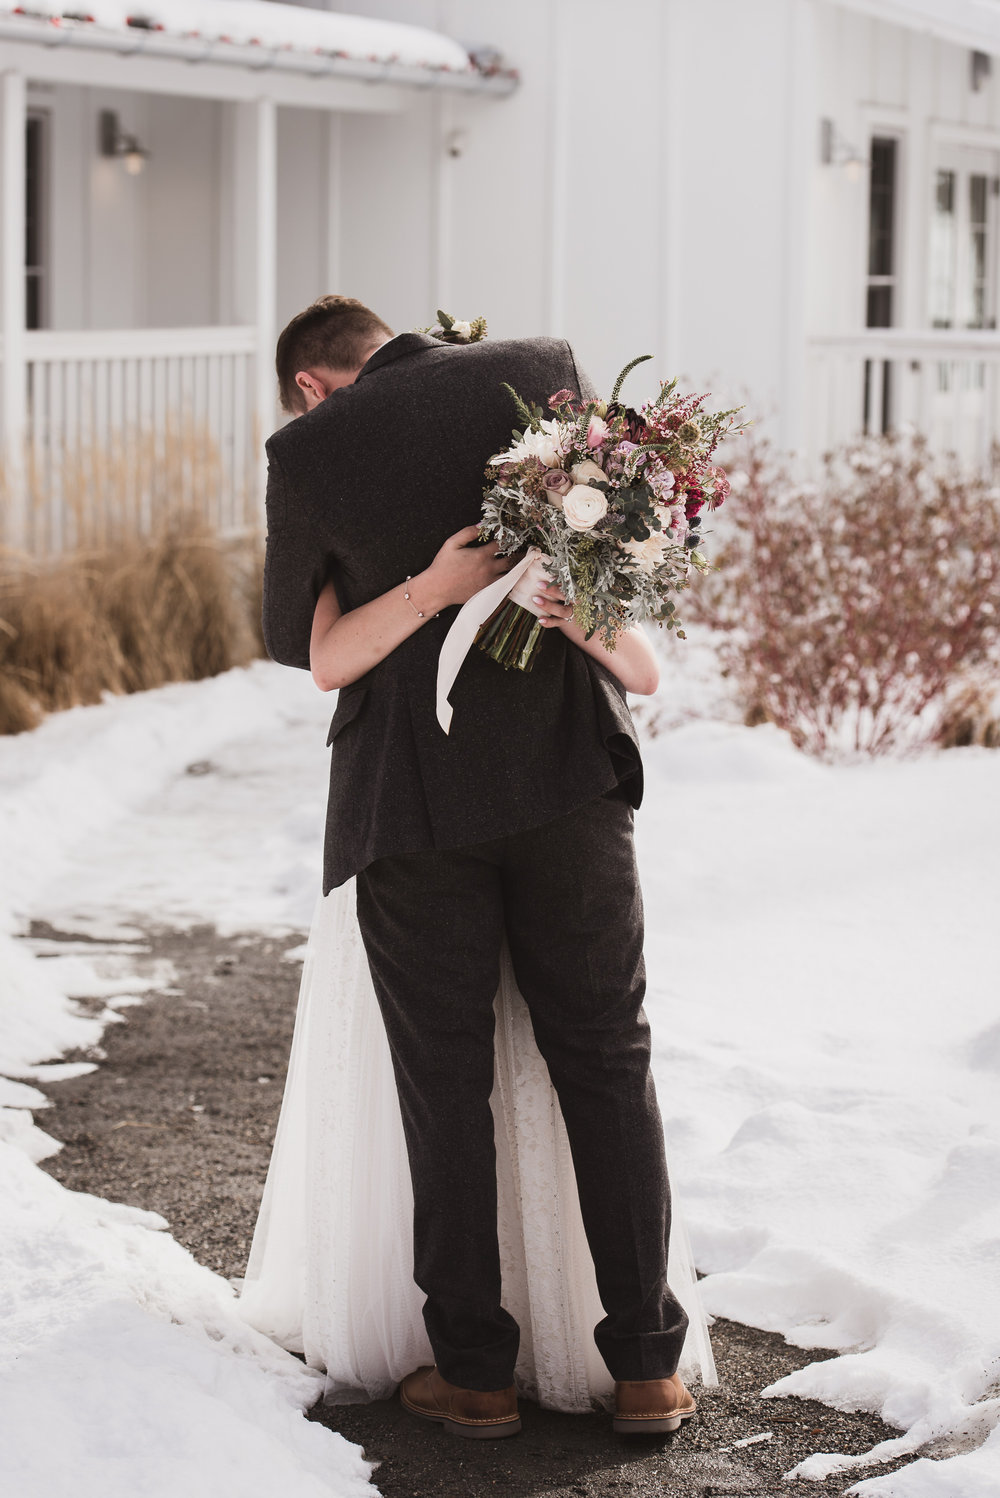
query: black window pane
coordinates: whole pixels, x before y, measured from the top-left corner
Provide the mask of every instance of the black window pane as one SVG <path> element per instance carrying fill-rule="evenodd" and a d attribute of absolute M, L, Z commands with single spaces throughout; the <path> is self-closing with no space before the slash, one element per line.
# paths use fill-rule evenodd
<path fill-rule="evenodd" d="M 869 275 L 890 276 L 894 273 L 894 232 L 897 159 L 897 143 L 894 139 L 874 138 L 872 144 L 870 190 Z"/>
<path fill-rule="evenodd" d="M 886 328 L 892 326 L 892 299 L 893 287 L 888 285 L 877 285 L 868 287 L 866 326 L 870 328 Z"/>
<path fill-rule="evenodd" d="M 37 117 L 29 117 L 26 130 L 26 250 L 25 258 L 27 267 L 38 267 L 41 261 L 40 185 L 41 177 L 41 120 Z"/>
<path fill-rule="evenodd" d="M 28 329 L 40 328 L 44 321 L 44 266 L 45 244 L 44 200 L 45 166 L 45 138 L 46 118 L 41 115 L 29 115 L 26 123 L 25 222 L 26 324 Z"/>
<path fill-rule="evenodd" d="M 29 275 L 26 286 L 26 318 L 25 325 L 28 330 L 33 330 L 41 327 L 41 287 L 39 277 Z"/>

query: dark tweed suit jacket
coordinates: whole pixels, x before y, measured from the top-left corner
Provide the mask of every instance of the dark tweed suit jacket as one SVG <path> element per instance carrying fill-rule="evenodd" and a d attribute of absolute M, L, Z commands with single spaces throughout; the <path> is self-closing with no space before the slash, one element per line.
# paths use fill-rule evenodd
<path fill-rule="evenodd" d="M 560 387 L 592 394 L 566 342 L 544 339 L 446 346 L 425 335 L 405 334 L 375 352 L 353 385 L 333 393 L 321 406 L 277 432 L 267 444 L 269 463 L 263 621 L 268 652 L 283 664 L 308 668 L 312 616 L 318 592 L 332 575 L 342 610 L 357 608 L 427 567 L 447 536 L 479 519 L 487 459 L 508 445 L 516 414 L 503 380 L 540 406 Z M 458 609 L 450 608 L 424 625 L 363 678 L 340 691 L 330 730 L 332 753 L 323 886 L 326 892 L 382 856 L 483 842 L 550 821 L 621 784 L 634 806 L 642 796 L 641 760 L 624 693 L 612 674 L 554 630 L 546 635 L 531 673 L 506 672 L 475 648 L 470 651 L 451 695 L 455 718 L 446 736 L 434 716 L 437 654 Z"/>

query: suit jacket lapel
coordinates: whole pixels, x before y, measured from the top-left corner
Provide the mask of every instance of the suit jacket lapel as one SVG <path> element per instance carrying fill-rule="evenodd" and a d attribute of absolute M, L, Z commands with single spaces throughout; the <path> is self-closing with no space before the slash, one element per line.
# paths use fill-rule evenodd
<path fill-rule="evenodd" d="M 442 347 L 440 341 L 427 334 L 421 333 L 406 333 L 395 337 L 379 348 L 372 354 L 357 376 L 358 381 L 378 368 L 394 360 L 412 355 L 428 348 Z"/>

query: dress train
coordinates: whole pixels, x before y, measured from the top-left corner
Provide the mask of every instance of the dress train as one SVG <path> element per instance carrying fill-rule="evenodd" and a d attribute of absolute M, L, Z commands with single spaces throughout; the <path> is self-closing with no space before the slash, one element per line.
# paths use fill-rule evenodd
<path fill-rule="evenodd" d="M 318 902 L 306 952 L 284 1099 L 240 1303 L 243 1316 L 253 1325 L 327 1374 L 326 1400 L 345 1403 L 388 1397 L 405 1374 L 433 1359 L 421 1316 L 423 1295 L 412 1279 L 412 1191 L 391 1061 L 356 917 L 354 881 Z M 558 1104 L 505 951 L 497 1000 L 495 1114 L 504 1304 L 522 1329 L 516 1379 L 521 1392 L 551 1409 L 580 1413 L 609 1402 L 614 1384 L 593 1342 L 592 1330 L 603 1314 L 583 1227 L 569 1145 Z M 671 1288 L 691 1318 L 680 1369 L 687 1381 L 718 1382 L 687 1240 L 675 1202 L 669 1261 Z"/>

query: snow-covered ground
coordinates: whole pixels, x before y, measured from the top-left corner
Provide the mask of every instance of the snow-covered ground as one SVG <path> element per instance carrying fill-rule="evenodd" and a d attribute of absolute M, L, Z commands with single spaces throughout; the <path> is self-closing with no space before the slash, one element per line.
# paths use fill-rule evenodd
<path fill-rule="evenodd" d="M 1000 857 L 1000 755 L 971 749 L 896 763 L 827 768 L 800 757 L 776 731 L 733 722 L 705 645 L 671 645 L 661 732 L 647 744 L 648 798 L 638 822 L 649 928 L 650 1012 L 675 1185 L 683 1199 L 710 1310 L 782 1332 L 799 1345 L 842 1349 L 773 1388 L 879 1412 L 906 1433 L 887 1456 L 935 1439 L 941 1460 L 917 1460 L 890 1479 L 867 1475 L 856 1491 L 888 1498 L 993 1498 L 1000 1489 L 1000 1040 L 995 913 Z M 142 924 L 215 921 L 223 930 L 300 929 L 310 916 L 318 875 L 330 704 L 303 675 L 261 663 L 246 671 L 59 715 L 32 734 L 0 742 L 0 1073 L 0 1141 L 0 1289 L 13 1330 L 0 1357 L 3 1463 L 23 1498 L 71 1485 L 83 1495 L 209 1493 L 223 1470 L 229 1489 L 248 1496 L 371 1493 L 358 1451 L 300 1416 L 315 1390 L 309 1373 L 240 1323 L 228 1285 L 194 1263 L 153 1216 L 68 1192 L 31 1164 L 54 1147 L 28 1114 L 44 1105 L 45 1066 L 69 1046 L 93 1045 L 140 990 L 166 978 L 142 963 Z M 113 951 L 55 957 L 14 938 L 29 916 L 118 943 Z M 798 1471 L 817 1477 L 856 1460 L 819 1454 Z M 104 998 L 104 1015 L 81 1017 L 65 994 Z M 58 1457 L 42 1433 L 56 1420 L 66 1442 Z"/>

